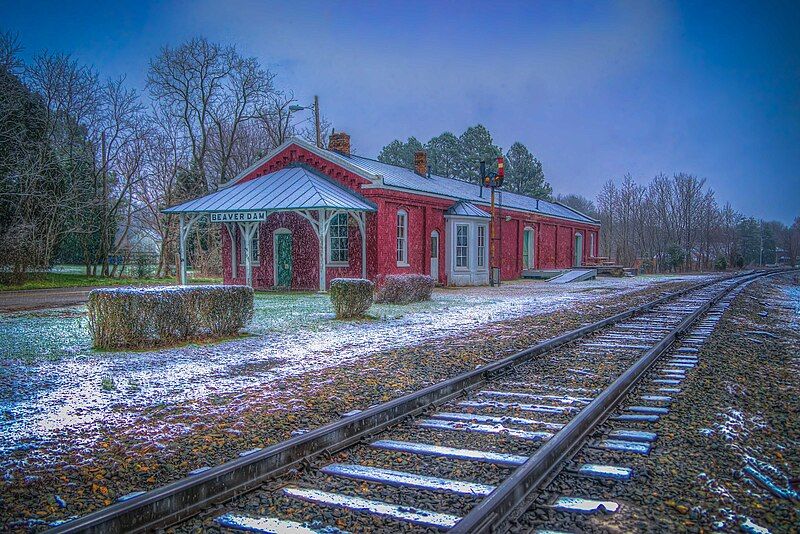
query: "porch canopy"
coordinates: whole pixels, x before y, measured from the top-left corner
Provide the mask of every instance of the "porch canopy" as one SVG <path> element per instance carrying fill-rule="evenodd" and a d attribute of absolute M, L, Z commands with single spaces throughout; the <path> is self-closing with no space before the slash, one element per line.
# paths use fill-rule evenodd
<path fill-rule="evenodd" d="M 228 186 L 209 194 L 163 210 L 166 214 L 178 214 L 180 223 L 180 275 L 182 284 L 186 284 L 186 239 L 192 226 L 204 216 L 212 222 L 224 224 L 234 244 L 236 225 L 242 230 L 247 285 L 252 286 L 252 257 L 250 249 L 252 239 L 260 223 L 266 221 L 268 214 L 274 212 L 289 211 L 297 213 L 309 221 L 319 241 L 319 282 L 321 291 L 326 291 L 326 279 L 325 266 L 327 233 L 332 219 L 339 214 L 348 214 L 357 221 L 361 237 L 362 277 L 366 278 L 366 213 L 376 211 L 376 207 L 364 198 L 311 168 L 303 165 L 295 165 L 243 182 Z"/>

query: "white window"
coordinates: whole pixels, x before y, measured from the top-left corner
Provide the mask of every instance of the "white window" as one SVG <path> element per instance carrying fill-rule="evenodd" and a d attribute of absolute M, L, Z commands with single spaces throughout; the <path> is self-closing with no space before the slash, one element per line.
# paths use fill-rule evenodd
<path fill-rule="evenodd" d="M 455 266 L 458 268 L 468 268 L 468 234 L 469 226 L 466 224 L 456 224 L 455 259 Z"/>
<path fill-rule="evenodd" d="M 407 252 L 408 240 L 408 219 L 407 212 L 403 210 L 399 210 L 397 213 L 397 232 L 396 257 L 398 265 L 408 265 L 408 256 Z"/>
<path fill-rule="evenodd" d="M 477 228 L 477 268 L 485 268 L 486 244 L 486 226 L 480 225 Z"/>
<path fill-rule="evenodd" d="M 328 232 L 328 263 L 335 264 L 347 264 L 349 260 L 348 214 L 338 214 L 332 218 Z"/>
<path fill-rule="evenodd" d="M 256 230 L 251 240 L 250 247 L 251 261 L 253 265 L 259 265 L 259 259 L 260 224 Z M 241 244 L 240 265 L 245 265 L 245 254 L 244 256 L 245 244 L 244 233 L 239 227 L 240 242 Z"/>
<path fill-rule="evenodd" d="M 596 254 L 595 243 L 595 235 L 594 233 L 590 233 L 590 255 L 591 257 L 595 257 L 597 253 Z"/>

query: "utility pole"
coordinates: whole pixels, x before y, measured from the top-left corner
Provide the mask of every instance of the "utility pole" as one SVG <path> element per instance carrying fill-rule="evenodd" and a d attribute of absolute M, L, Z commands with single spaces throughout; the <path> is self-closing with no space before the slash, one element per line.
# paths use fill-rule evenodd
<path fill-rule="evenodd" d="M 763 219 L 761 219 L 760 222 L 760 241 L 759 262 L 759 266 L 763 268 Z"/>
<path fill-rule="evenodd" d="M 316 144 L 318 148 L 323 148 L 322 145 L 321 126 L 319 104 L 319 99 L 316 94 L 314 97 L 314 108 L 315 122 L 316 140 Z"/>

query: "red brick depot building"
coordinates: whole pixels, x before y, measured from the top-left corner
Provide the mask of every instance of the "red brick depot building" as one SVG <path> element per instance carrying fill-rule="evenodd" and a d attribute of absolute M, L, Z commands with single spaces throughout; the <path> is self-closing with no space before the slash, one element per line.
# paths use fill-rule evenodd
<path fill-rule="evenodd" d="M 330 280 L 337 277 L 364 277 L 374 280 L 389 274 L 426 273 L 445 285 L 488 285 L 491 263 L 499 266 L 502 280 L 518 279 L 525 270 L 565 269 L 578 266 L 597 255 L 599 222 L 562 204 L 497 190 L 494 223 L 490 216 L 490 192 L 473 183 L 429 174 L 425 153 L 417 153 L 414 170 L 386 164 L 350 153 L 350 137 L 342 132 L 332 134 L 327 151 L 297 138 L 287 141 L 213 193 L 164 210 L 179 215 L 181 223 L 181 272 L 185 282 L 185 239 L 192 225 L 203 217 L 222 225 L 224 283 L 229 284 L 249 284 L 256 288 L 327 289 Z M 495 262 L 490 261 L 490 223 L 495 225 Z"/>

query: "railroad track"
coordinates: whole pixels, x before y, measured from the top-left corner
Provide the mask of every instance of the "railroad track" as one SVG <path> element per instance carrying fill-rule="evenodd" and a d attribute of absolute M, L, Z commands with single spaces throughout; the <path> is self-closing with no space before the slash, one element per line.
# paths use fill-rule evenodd
<path fill-rule="evenodd" d="M 230 500 L 226 513 L 215 513 L 214 525 L 226 531 L 290 532 L 393 532 L 431 530 L 471 533 L 502 530 L 529 508 L 529 530 L 548 530 L 548 514 L 534 513 L 538 508 L 574 517 L 577 526 L 585 513 L 613 512 L 619 504 L 602 497 L 602 480 L 624 481 L 633 474 L 624 464 L 625 454 L 646 454 L 658 439 L 646 427 L 666 412 L 684 377 L 695 366 L 699 349 L 737 290 L 764 273 L 749 273 L 719 281 L 703 283 L 557 337 L 516 354 L 416 392 L 357 413 L 276 445 L 248 452 L 225 464 L 191 473 L 188 477 L 146 493 L 134 494 L 112 506 L 56 527 L 52 532 L 146 531 L 175 524 L 178 531 L 198 526 L 178 523 Z M 551 496 L 542 491 L 556 475 L 580 478 L 588 493 Z M 625 398 L 637 385 L 646 392 L 633 399 Z M 601 482 L 592 490 L 591 480 Z"/>

